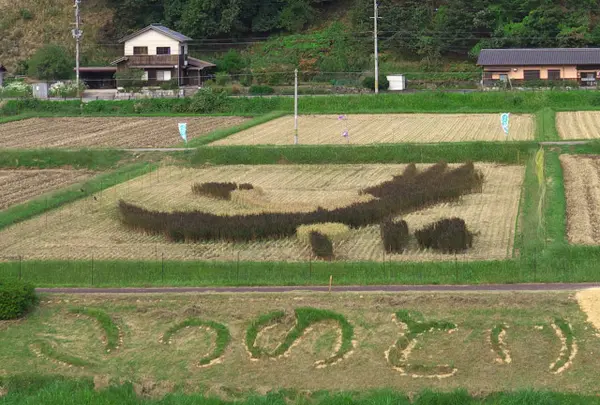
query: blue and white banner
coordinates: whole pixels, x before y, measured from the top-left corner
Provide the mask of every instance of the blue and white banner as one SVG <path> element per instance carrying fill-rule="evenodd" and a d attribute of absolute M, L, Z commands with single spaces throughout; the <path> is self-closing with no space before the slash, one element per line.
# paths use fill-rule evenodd
<path fill-rule="evenodd" d="M 179 131 L 181 137 L 185 142 L 187 145 L 187 123 L 178 123 Z"/>
<path fill-rule="evenodd" d="M 511 113 L 504 113 L 502 114 L 501 115 L 501 124 L 504 131 L 507 137 L 509 134 L 510 114 Z"/>

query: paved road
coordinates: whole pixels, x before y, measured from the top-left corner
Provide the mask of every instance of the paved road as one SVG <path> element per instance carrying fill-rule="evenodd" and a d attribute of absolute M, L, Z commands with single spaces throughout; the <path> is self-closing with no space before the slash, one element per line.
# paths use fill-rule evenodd
<path fill-rule="evenodd" d="M 388 292 L 392 293 L 397 292 L 507 292 L 530 291 L 546 292 L 559 291 L 569 291 L 593 288 L 600 288 L 600 283 L 579 283 L 577 284 L 509 284 L 487 285 L 398 285 L 376 286 L 336 286 L 332 287 L 332 292 Z M 330 289 L 326 286 L 276 286 L 272 287 L 192 287 L 170 288 L 38 288 L 37 292 L 48 293 L 91 294 L 136 294 L 165 293 L 275 293 L 298 292 L 326 292 Z"/>

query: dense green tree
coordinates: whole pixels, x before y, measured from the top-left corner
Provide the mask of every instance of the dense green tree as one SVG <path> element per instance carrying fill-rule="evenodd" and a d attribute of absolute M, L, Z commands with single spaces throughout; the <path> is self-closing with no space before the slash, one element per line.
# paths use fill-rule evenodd
<path fill-rule="evenodd" d="M 74 67 L 75 65 L 74 58 L 70 56 L 66 49 L 60 46 L 50 44 L 38 49 L 35 54 L 31 57 L 27 64 L 28 68 L 28 75 L 41 80 L 63 80 L 71 78 L 74 74 Z"/>

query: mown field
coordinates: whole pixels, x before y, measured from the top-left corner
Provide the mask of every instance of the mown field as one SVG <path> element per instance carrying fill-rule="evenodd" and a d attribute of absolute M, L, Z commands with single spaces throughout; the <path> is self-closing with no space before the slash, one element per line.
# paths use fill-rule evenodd
<path fill-rule="evenodd" d="M 388 180 L 402 173 L 407 165 L 309 165 L 241 166 L 218 166 L 195 169 L 164 166 L 153 172 L 104 190 L 84 199 L 25 222 L 12 226 L 0 232 L 0 250 L 3 255 L 11 257 L 24 256 L 27 260 L 80 259 L 111 260 L 116 259 L 139 260 L 311 261 L 310 248 L 293 237 L 273 240 L 232 243 L 213 241 L 173 243 L 161 235 L 149 235 L 126 228 L 120 222 L 117 207 L 119 200 L 135 203 L 145 208 L 170 212 L 200 210 L 220 215 L 247 214 L 266 212 L 310 212 L 320 207 L 330 209 L 372 199 L 370 195 L 360 195 L 361 190 Z M 476 235 L 473 248 L 457 256 L 421 250 L 414 239 L 404 254 L 385 255 L 378 225 L 367 226 L 353 231 L 335 246 L 336 261 L 370 261 L 477 260 L 504 259 L 511 257 L 524 167 L 477 163 L 485 178 L 482 192 L 466 195 L 456 202 L 439 204 L 404 216 L 412 232 L 440 219 L 457 216 L 463 218 Z M 254 184 L 255 190 L 235 191 L 230 202 L 192 193 L 192 184 L 203 182 L 233 182 Z M 419 170 L 425 170 L 429 165 L 418 165 Z"/>
<path fill-rule="evenodd" d="M 299 143 L 304 144 L 362 144 L 385 143 L 423 143 L 485 141 L 501 141 L 505 140 L 518 141 L 532 140 L 534 138 L 535 124 L 532 115 L 515 115 L 511 116 L 510 132 L 508 138 L 501 128 L 499 115 L 491 114 L 358 114 L 354 115 L 301 115 L 298 120 L 299 130 Z M 292 144 L 294 139 L 294 116 L 286 116 L 235 134 L 211 144 L 214 145 L 281 145 Z M 349 133 L 347 137 L 341 135 L 345 132 Z"/>
<path fill-rule="evenodd" d="M 0 169 L 0 210 L 5 209 L 11 206 L 22 203 L 33 198 L 64 187 L 87 180 L 94 174 L 90 171 L 82 170 L 49 169 L 45 170 L 4 170 Z"/>
<path fill-rule="evenodd" d="M 91 376 L 101 388 L 112 382 L 128 380 L 147 387 L 147 394 L 163 394 L 178 389 L 221 396 L 233 392 L 265 392 L 281 389 L 304 391 L 394 389 L 409 392 L 430 388 L 446 391 L 461 388 L 484 395 L 492 392 L 530 388 L 592 394 L 598 392 L 597 376 L 600 371 L 595 355 L 600 349 L 600 339 L 580 308 L 572 292 L 559 293 L 470 293 L 342 294 L 140 295 L 59 295 L 43 296 L 40 308 L 20 322 L 0 322 L 0 375 L 15 374 L 26 369 L 72 377 Z"/>
<path fill-rule="evenodd" d="M 556 123 L 560 138 L 565 140 L 586 139 L 596 139 L 600 138 L 600 111 L 577 111 L 575 112 L 558 112 L 556 115 Z"/>
<path fill-rule="evenodd" d="M 0 124 L 0 148 L 12 149 L 37 148 L 83 148 L 88 147 L 101 148 L 146 148 L 174 146 L 182 142 L 179 134 L 178 122 L 188 122 L 188 139 L 192 140 L 217 130 L 241 124 L 248 119 L 241 117 L 147 117 L 126 118 L 62 117 L 60 118 L 32 118 Z"/>

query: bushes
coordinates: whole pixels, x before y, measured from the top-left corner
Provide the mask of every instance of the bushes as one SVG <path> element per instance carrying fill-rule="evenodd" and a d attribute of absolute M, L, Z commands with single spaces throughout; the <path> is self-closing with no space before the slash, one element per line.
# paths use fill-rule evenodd
<path fill-rule="evenodd" d="M 457 218 L 443 219 L 415 232 L 416 237 L 419 245 L 422 249 L 432 249 L 439 250 L 445 253 L 458 253 L 472 247 L 473 235 L 468 229 L 463 219 Z"/>
<path fill-rule="evenodd" d="M 206 183 L 197 183 L 192 186 L 192 193 L 227 200 L 231 200 L 231 192 L 235 190 L 251 190 L 254 188 L 253 185 L 246 183 L 240 184 L 239 186 L 235 183 L 227 183 L 210 182 Z"/>
<path fill-rule="evenodd" d="M 314 231 L 310 233 L 310 243 L 312 250 L 313 254 L 317 257 L 322 259 L 329 260 L 333 259 L 333 245 L 331 240 L 327 236 L 322 234 L 319 232 Z"/>
<path fill-rule="evenodd" d="M 368 76 L 363 79 L 363 80 L 362 84 L 364 88 L 372 90 L 375 90 L 375 78 L 372 76 Z M 379 90 L 388 90 L 389 86 L 389 81 L 388 81 L 386 76 L 384 75 L 380 75 L 379 78 Z"/>
<path fill-rule="evenodd" d="M 16 319 L 22 316 L 37 303 L 37 297 L 33 285 L 25 282 L 18 281 L 0 280 L 0 320 L 5 320 Z"/>
<path fill-rule="evenodd" d="M 305 213 L 266 213 L 247 215 L 222 216 L 199 211 L 187 212 L 166 212 L 150 211 L 122 201 L 118 202 L 122 222 L 131 228 L 155 234 L 163 233 L 173 241 L 223 240 L 234 242 L 283 238 L 293 236 L 300 225 L 332 222 L 345 224 L 354 228 L 376 224 L 389 217 L 414 211 L 439 202 L 456 200 L 462 195 L 480 189 L 483 177 L 470 162 L 454 170 L 447 170 L 446 163 L 439 163 L 409 179 L 399 175 L 390 182 L 385 183 L 385 191 L 379 191 L 382 198 L 330 210 L 320 208 L 314 211 Z"/>
<path fill-rule="evenodd" d="M 270 86 L 266 85 L 255 85 L 251 86 L 249 91 L 251 95 L 267 95 L 274 94 L 275 92 L 274 88 Z"/>
<path fill-rule="evenodd" d="M 389 253 L 402 253 L 408 245 L 409 237 L 409 232 L 408 225 L 403 219 L 399 222 L 393 222 L 391 219 L 381 224 L 381 235 L 385 251 Z"/>
<path fill-rule="evenodd" d="M 230 102 L 225 92 L 215 92 L 211 87 L 200 89 L 193 97 L 190 104 L 185 112 L 196 113 L 202 113 L 223 112 L 227 110 Z"/>

